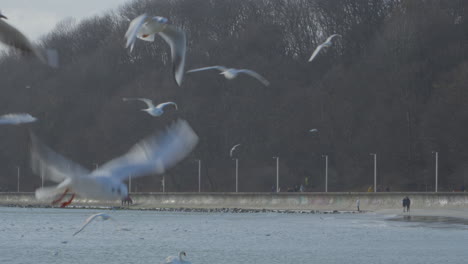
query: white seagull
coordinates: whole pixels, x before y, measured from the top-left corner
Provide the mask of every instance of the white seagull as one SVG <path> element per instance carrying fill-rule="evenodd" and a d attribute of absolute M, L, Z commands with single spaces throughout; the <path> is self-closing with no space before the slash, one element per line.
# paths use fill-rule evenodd
<path fill-rule="evenodd" d="M 147 41 L 154 42 L 155 34 L 157 33 L 170 45 L 172 58 L 173 70 L 177 84 L 180 86 L 182 84 L 184 71 L 186 47 L 186 36 L 184 31 L 172 25 L 168 24 L 168 19 L 160 16 L 150 17 L 146 14 L 142 14 L 131 21 L 128 29 L 125 34 L 126 42 L 126 48 L 130 47 L 130 52 L 132 51 L 136 38 Z"/>
<path fill-rule="evenodd" d="M 31 160 L 32 171 L 43 178 L 59 183 L 55 186 L 40 188 L 35 191 L 36 198 L 40 200 L 51 200 L 60 194 L 60 196 L 51 203 L 54 204 L 60 202 L 68 192 L 74 193 L 69 200 L 62 203 L 61 208 L 70 204 L 76 194 L 86 198 L 106 200 L 115 200 L 127 197 L 127 187 L 123 181 L 127 180 L 130 174 L 134 178 L 152 174 L 161 174 L 185 158 L 194 148 L 198 141 L 198 137 L 186 121 L 178 120 L 159 135 L 154 134 L 134 145 L 127 153 L 108 162 L 92 171 L 87 169 L 55 152 L 42 143 L 32 133 Z"/>
<path fill-rule="evenodd" d="M 80 232 L 92 221 L 97 218 L 101 218 L 103 220 L 107 220 L 111 218 L 110 215 L 103 213 L 96 213 L 98 214 L 94 214 L 87 218 L 86 220 L 79 230 L 78 230 L 72 235 L 74 236 Z"/>
<path fill-rule="evenodd" d="M 32 55 L 38 58 L 42 62 L 52 67 L 58 67 L 58 54 L 56 50 L 48 49 L 44 51 L 32 45 L 32 44 L 26 36 L 17 29 L 3 20 L 8 18 L 0 12 L 0 41 L 7 45 L 12 47 L 20 51 L 26 55 Z"/>
<path fill-rule="evenodd" d="M 5 124 L 9 124 L 16 125 L 24 123 L 28 123 L 35 122 L 37 119 L 29 114 L 25 113 L 10 113 L 12 114 L 7 114 L 0 116 L 0 125 Z"/>
<path fill-rule="evenodd" d="M 313 128 L 315 129 L 310 129 L 309 132 L 313 133 L 314 132 L 318 132 L 318 129 L 317 129 Z"/>
<path fill-rule="evenodd" d="M 167 257 L 162 264 L 183 264 L 181 263 L 187 264 L 191 264 L 191 262 L 182 259 L 182 256 L 186 257 L 186 253 L 183 251 L 181 251 L 178 257 L 172 256 Z"/>
<path fill-rule="evenodd" d="M 242 144 L 237 144 L 233 146 L 230 151 L 230 157 L 234 156 L 233 155 L 233 153 L 237 147 L 241 145 Z"/>
<path fill-rule="evenodd" d="M 147 109 L 142 109 L 140 110 L 144 111 L 153 116 L 160 116 L 164 113 L 163 109 L 168 105 L 174 105 L 176 110 L 178 110 L 177 104 L 173 102 L 167 102 L 159 104 L 156 106 L 154 106 L 152 100 L 144 98 L 123 98 L 123 101 L 136 100 L 142 101 L 146 103 L 148 107 Z"/>
<path fill-rule="evenodd" d="M 342 36 L 338 34 L 334 34 L 329 37 L 328 37 L 326 41 L 318 46 L 314 51 L 309 60 L 310 63 L 316 56 L 320 51 L 322 48 L 326 48 L 331 46 L 332 44 L 332 39 L 335 37 L 340 37 Z"/>
<path fill-rule="evenodd" d="M 269 86 L 269 81 L 267 80 L 259 74 L 254 71 L 247 69 L 243 69 L 227 68 L 223 66 L 221 66 L 215 65 L 217 66 L 213 66 L 198 68 L 187 71 L 187 73 L 189 73 L 207 70 L 215 69 L 221 71 L 220 75 L 221 73 L 227 79 L 232 79 L 236 77 L 240 73 L 244 73 L 250 75 L 250 76 L 255 78 L 261 82 L 266 86 Z"/>

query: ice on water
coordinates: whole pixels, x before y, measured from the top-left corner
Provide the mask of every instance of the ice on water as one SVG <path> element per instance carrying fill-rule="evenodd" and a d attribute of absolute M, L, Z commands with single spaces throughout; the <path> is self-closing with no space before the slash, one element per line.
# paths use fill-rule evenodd
<path fill-rule="evenodd" d="M 115 221 L 95 221 L 79 236 L 72 236 L 87 217 L 103 210 L 71 209 L 14 208 L 0 207 L 0 263 L 161 263 L 168 255 L 177 255 L 179 251 L 186 251 L 189 262 L 196 263 L 343 263 L 351 264 L 372 263 L 425 263 L 464 263 L 468 256 L 468 226 L 461 223 L 435 223 L 407 221 L 390 221 L 382 216 L 371 214 L 336 214 L 330 215 L 308 214 L 252 213 L 189 213 L 124 210 L 109 210 L 104 212 L 114 217 Z"/>

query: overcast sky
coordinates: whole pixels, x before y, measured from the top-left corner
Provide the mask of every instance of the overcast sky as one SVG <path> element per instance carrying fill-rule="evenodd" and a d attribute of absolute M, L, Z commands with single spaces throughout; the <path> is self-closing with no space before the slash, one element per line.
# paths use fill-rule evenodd
<path fill-rule="evenodd" d="M 133 0 L 0 0 L 0 9 L 3 15 L 7 17 L 9 23 L 17 28 L 33 41 L 37 40 L 40 36 L 46 34 L 55 27 L 56 23 L 67 17 L 74 17 L 77 23 L 84 18 L 104 13 L 105 11 L 114 9 L 127 2 L 131 2 Z"/>

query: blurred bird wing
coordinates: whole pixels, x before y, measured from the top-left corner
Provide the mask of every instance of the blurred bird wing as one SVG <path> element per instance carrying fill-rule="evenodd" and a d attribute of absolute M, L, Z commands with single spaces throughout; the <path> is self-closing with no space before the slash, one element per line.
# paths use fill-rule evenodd
<path fill-rule="evenodd" d="M 34 46 L 26 36 L 21 32 L 17 29 L 1 19 L 0 20 L 0 41 L 26 54 L 32 55 L 38 58 L 42 62 L 52 67 L 58 67 L 58 54 L 53 52 L 55 50 L 48 50 L 44 51 Z"/>
<path fill-rule="evenodd" d="M 269 81 L 267 80 L 262 76 L 254 71 L 246 69 L 239 69 L 238 72 L 247 74 L 257 79 L 262 82 L 265 86 L 269 86 Z"/>
<path fill-rule="evenodd" d="M 223 66 L 209 66 L 207 67 L 198 68 L 187 71 L 187 73 L 197 72 L 199 71 L 203 71 L 207 70 L 216 69 L 222 72 L 226 71 L 227 70 L 229 69 Z"/>
<path fill-rule="evenodd" d="M 13 47 L 26 53 L 34 53 L 34 48 L 33 46 L 27 37 L 17 29 L 6 22 L 4 20 L 0 19 L 0 41 L 8 45 Z"/>
<path fill-rule="evenodd" d="M 186 35 L 184 31 L 171 25 L 166 25 L 163 30 L 159 34 L 167 43 L 170 47 L 171 51 L 173 72 L 176 82 L 180 87 L 183 80 L 185 62 L 186 46 Z"/>
<path fill-rule="evenodd" d="M 182 120 L 178 120 L 159 135 L 154 134 L 136 144 L 124 155 L 112 160 L 101 166 L 97 170 L 93 171 L 92 176 L 99 177 L 110 177 L 118 179 L 121 181 L 127 179 L 131 174 L 133 178 L 147 175 L 153 173 L 159 174 L 163 173 L 168 169 L 186 157 L 194 148 L 198 141 L 198 137 L 186 121 Z"/>
<path fill-rule="evenodd" d="M 10 113 L 12 114 L 7 114 L 0 116 L 0 124 L 16 124 L 33 122 L 37 120 L 37 119 L 33 117 L 29 114 L 23 113 Z"/>
<path fill-rule="evenodd" d="M 174 105 L 177 111 L 177 104 L 173 102 L 166 102 L 164 103 L 159 104 L 155 107 L 159 108 L 163 108 L 168 105 Z"/>
<path fill-rule="evenodd" d="M 320 44 L 314 51 L 309 60 L 310 63 L 312 60 L 313 60 L 323 47 L 323 44 Z"/>
<path fill-rule="evenodd" d="M 131 21 L 129 26 L 125 34 L 125 38 L 127 39 L 125 48 L 126 47 L 127 49 L 130 45 L 130 53 L 133 49 L 134 43 L 143 24 L 147 21 L 148 17 L 146 14 L 142 14 Z"/>
<path fill-rule="evenodd" d="M 51 149 L 44 144 L 32 133 L 30 134 L 31 140 L 31 148 L 30 152 L 31 158 L 31 165 L 32 171 L 36 174 L 38 174 L 41 178 L 48 179 L 55 182 L 63 182 L 60 184 L 64 184 L 66 179 L 71 179 L 85 175 L 89 174 L 89 171 L 78 164 L 74 162 L 69 160 Z"/>
<path fill-rule="evenodd" d="M 342 36 L 338 34 L 334 34 L 330 36 L 329 36 L 325 42 L 331 42 L 331 41 L 333 38 L 339 36 L 337 37 L 341 37 Z"/>
<path fill-rule="evenodd" d="M 143 101 L 143 102 L 147 104 L 148 108 L 152 108 L 154 107 L 153 103 L 151 99 L 143 98 L 123 98 L 124 101 L 133 100 Z"/>
<path fill-rule="evenodd" d="M 71 179 L 67 178 L 59 184 L 55 186 L 45 187 L 43 187 L 36 189 L 35 194 L 36 199 L 41 200 L 50 200 L 54 198 L 58 195 L 63 193 L 66 189 L 70 187 L 71 183 Z"/>
<path fill-rule="evenodd" d="M 98 213 L 93 215 L 92 215 L 86 219 L 82 226 L 81 226 L 79 230 L 78 230 L 72 235 L 74 236 L 80 232 L 91 222 L 95 219 L 99 217 L 101 217 L 106 220 L 110 218 L 110 216 L 106 214 L 102 213 Z"/>

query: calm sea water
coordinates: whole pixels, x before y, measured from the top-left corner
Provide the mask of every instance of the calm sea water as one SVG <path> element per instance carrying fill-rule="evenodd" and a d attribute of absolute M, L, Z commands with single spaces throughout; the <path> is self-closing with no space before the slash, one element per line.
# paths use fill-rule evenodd
<path fill-rule="evenodd" d="M 0 263 L 161 263 L 168 255 L 177 255 L 180 250 L 187 252 L 187 259 L 193 263 L 335 263 L 343 264 L 380 263 L 425 263 L 466 263 L 468 256 L 468 226 L 463 222 L 440 219 L 393 219 L 373 214 L 336 214 L 224 213 L 187 213 L 144 211 L 64 209 L 18 208 L 0 208 Z M 94 221 L 76 236 L 71 236 L 82 224 L 88 216 L 100 212 L 104 212 L 111 215 L 115 221 Z"/>

